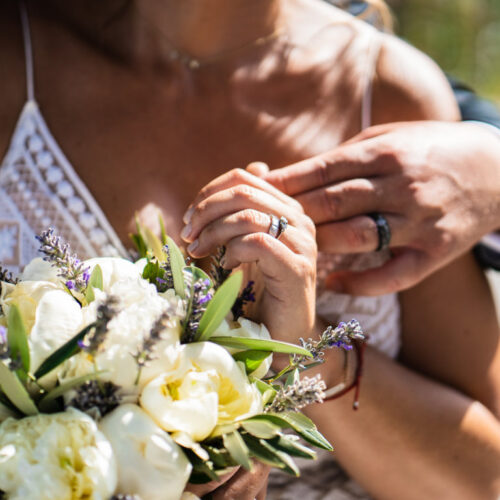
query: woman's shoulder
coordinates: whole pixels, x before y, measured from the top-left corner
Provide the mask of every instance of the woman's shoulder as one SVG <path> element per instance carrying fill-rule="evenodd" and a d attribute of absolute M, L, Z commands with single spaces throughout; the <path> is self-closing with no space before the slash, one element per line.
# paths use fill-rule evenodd
<path fill-rule="evenodd" d="M 2 78 L 0 78 L 0 161 L 6 151 L 18 117 L 22 109 L 26 96 L 25 61 L 19 12 L 16 2 L 0 2 L 0 67 L 2 71 Z"/>

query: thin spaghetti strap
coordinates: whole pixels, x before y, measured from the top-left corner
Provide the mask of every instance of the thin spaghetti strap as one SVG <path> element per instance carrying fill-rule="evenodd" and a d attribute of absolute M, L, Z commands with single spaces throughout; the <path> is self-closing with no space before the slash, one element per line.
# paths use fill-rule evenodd
<path fill-rule="evenodd" d="M 376 73 L 377 62 L 381 48 L 383 35 L 376 30 L 370 40 L 368 51 L 364 84 L 361 108 L 361 130 L 364 130 L 368 128 L 372 125 L 372 118 L 373 84 Z"/>
<path fill-rule="evenodd" d="M 25 57 L 26 75 L 26 84 L 28 101 L 35 101 L 34 82 L 34 71 L 33 56 L 31 36 L 29 20 L 26 4 L 24 0 L 20 0 L 19 4 L 23 36 Z"/>

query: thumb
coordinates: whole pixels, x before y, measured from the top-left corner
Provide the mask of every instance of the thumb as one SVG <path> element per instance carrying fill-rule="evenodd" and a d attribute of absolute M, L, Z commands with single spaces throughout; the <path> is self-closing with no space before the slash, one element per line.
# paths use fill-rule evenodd
<path fill-rule="evenodd" d="M 402 252 L 379 267 L 360 272 L 346 271 L 332 273 L 325 279 L 325 288 L 338 293 L 343 293 L 358 296 L 375 296 L 393 293 L 405 290 L 416 284 L 426 276 L 425 267 L 425 254 L 411 249 L 406 249 Z"/>
<path fill-rule="evenodd" d="M 270 171 L 269 167 L 266 163 L 262 162 L 253 162 L 249 164 L 248 164 L 246 168 L 246 171 L 258 177 L 263 177 Z"/>

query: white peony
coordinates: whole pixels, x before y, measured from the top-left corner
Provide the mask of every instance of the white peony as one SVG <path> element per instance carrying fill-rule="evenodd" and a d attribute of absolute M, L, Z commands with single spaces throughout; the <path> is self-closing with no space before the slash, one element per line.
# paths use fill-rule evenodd
<path fill-rule="evenodd" d="M 58 276 L 59 272 L 58 268 L 41 258 L 35 258 L 27 265 L 19 277 L 19 281 L 46 281 L 62 285 L 62 279 Z"/>
<path fill-rule="evenodd" d="M 166 309 L 176 314 L 179 309 L 180 299 L 174 295 L 158 294 L 154 285 L 136 275 L 135 277 L 128 276 L 121 280 L 109 278 L 108 294 L 117 297 L 119 313 L 109 323 L 106 338 L 94 360 L 98 370 L 107 371 L 100 378 L 108 380 L 121 387 L 127 392 L 135 392 L 138 372 L 137 363 L 133 356 L 140 348 L 155 322 Z M 156 343 L 153 350 L 154 359 L 142 370 L 140 379 L 139 388 L 163 371 L 176 356 L 175 351 L 180 339 L 180 319 L 174 316 L 163 333 L 163 339 Z M 94 368 L 93 362 L 86 353 L 81 353 L 66 361 L 62 381 L 90 373 Z M 106 294 L 100 290 L 95 290 L 96 300 L 82 310 L 85 324 L 89 324 L 96 319 L 98 304 L 105 299 Z"/>
<path fill-rule="evenodd" d="M 163 430 L 138 406 L 128 404 L 120 406 L 101 420 L 99 427 L 111 444 L 118 464 L 118 493 L 136 495 L 148 500 L 179 500 L 191 473 L 191 465 L 181 450 L 167 433 Z"/>
<path fill-rule="evenodd" d="M 10 500 L 26 500 L 30 499 L 45 500 L 108 500 L 114 494 L 117 483 L 116 464 L 111 445 L 97 428 L 95 422 L 87 416 L 75 410 L 71 410 L 67 412 L 49 415 L 40 415 L 19 420 L 9 419 L 0 424 L 0 486 Z"/>
<path fill-rule="evenodd" d="M 84 263 L 84 267 L 88 267 L 91 273 L 96 265 L 99 265 L 102 271 L 103 279 L 103 291 L 110 292 L 113 285 L 120 281 L 125 281 L 129 279 L 134 280 L 141 278 L 142 272 L 139 267 L 130 261 L 122 258 L 112 257 L 100 257 L 87 260 Z"/>
<path fill-rule="evenodd" d="M 201 441 L 210 435 L 216 426 L 229 423 L 251 416 L 262 411 L 262 401 L 260 393 L 254 385 L 250 383 L 244 371 L 224 348 L 210 342 L 201 342 L 180 346 L 177 362 L 158 377 L 145 386 L 140 397 L 140 404 L 157 423 L 161 427 L 169 432 L 185 434 L 196 441 Z"/>
<path fill-rule="evenodd" d="M 224 320 L 214 333 L 213 336 L 229 336 L 267 340 L 271 340 L 271 336 L 264 324 L 259 324 L 247 319 L 241 317 L 236 321 L 230 321 Z M 263 378 L 269 370 L 271 366 L 273 358 L 271 353 L 252 374 L 255 378 Z M 239 351 L 238 349 L 228 348 L 226 349 L 232 354 L 233 354 Z"/>

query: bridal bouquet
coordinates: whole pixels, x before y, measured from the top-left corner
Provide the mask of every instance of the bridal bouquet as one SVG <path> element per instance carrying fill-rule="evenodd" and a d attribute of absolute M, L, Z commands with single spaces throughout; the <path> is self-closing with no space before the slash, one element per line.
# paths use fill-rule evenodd
<path fill-rule="evenodd" d="M 364 338 L 356 321 L 326 330 L 319 340 L 302 341 L 302 347 L 272 340 L 266 328 L 244 318 L 245 304 L 253 299 L 252 284 L 242 288 L 242 272 L 230 274 L 221 267 L 217 256 L 210 276 L 185 261 L 180 250 L 169 237 L 156 238 L 150 231 L 139 226 L 134 238 L 141 258 L 135 263 L 119 258 L 96 258 L 81 262 L 50 229 L 39 236 L 43 258 L 33 260 L 17 280 L 0 268 L 0 498 L 11 500 L 121 499 L 170 500 L 195 497 L 184 492 L 187 483 L 203 483 L 218 479 L 237 465 L 250 470 L 252 458 L 298 476 L 299 472 L 292 457 L 314 458 L 316 453 L 303 443 L 328 450 L 333 449 L 300 409 L 309 404 L 322 401 L 324 384 L 319 378 L 300 377 L 301 371 L 322 361 L 323 350 L 334 345 L 350 349 L 353 340 Z M 273 353 L 288 353 L 289 365 L 275 375 L 268 374 Z"/>

